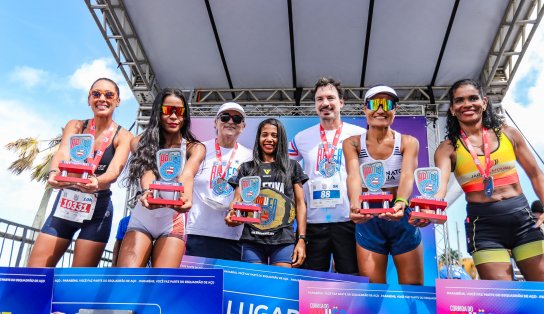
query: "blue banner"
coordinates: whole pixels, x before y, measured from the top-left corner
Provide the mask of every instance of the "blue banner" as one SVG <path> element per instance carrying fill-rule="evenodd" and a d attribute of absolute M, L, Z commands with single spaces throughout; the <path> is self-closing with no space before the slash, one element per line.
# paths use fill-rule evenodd
<path fill-rule="evenodd" d="M 53 269 L 47 268 L 28 268 L 0 267 L 0 313 L 20 313 L 51 314 L 51 302 L 53 287 Z"/>
<path fill-rule="evenodd" d="M 192 269 L 114 268 L 72 268 L 68 269 L 55 269 L 55 278 L 52 310 L 64 313 L 93 313 L 89 310 L 100 310 L 119 311 L 119 313 L 157 314 L 166 313 L 221 313 L 222 307 L 223 271 L 219 269 L 206 270 Z"/>
<path fill-rule="evenodd" d="M 247 263 L 188 256 L 184 256 L 181 267 L 193 269 L 203 268 L 224 269 L 224 288 L 223 313 L 230 314 L 260 314 L 271 313 L 294 314 L 298 313 L 299 299 L 299 280 L 314 280 L 336 282 L 369 282 L 366 277 L 355 276 L 324 272 Z"/>

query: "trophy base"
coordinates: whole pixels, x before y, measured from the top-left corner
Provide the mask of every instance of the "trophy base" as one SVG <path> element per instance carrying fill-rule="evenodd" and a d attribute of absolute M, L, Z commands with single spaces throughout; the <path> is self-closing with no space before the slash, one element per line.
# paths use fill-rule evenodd
<path fill-rule="evenodd" d="M 90 175 L 94 174 L 93 164 L 83 163 L 77 163 L 61 162 L 58 166 L 60 173 L 64 172 L 68 174 L 78 174 L 82 175 L 82 174 L 86 173 Z M 91 180 L 87 178 L 76 177 L 64 176 L 61 174 L 55 176 L 55 180 L 59 182 L 78 183 L 86 184 L 91 182 Z"/>
<path fill-rule="evenodd" d="M 393 199 L 393 195 L 389 193 L 379 194 L 369 194 L 363 193 L 365 194 L 360 195 L 359 200 L 361 202 L 380 202 L 387 201 L 391 202 Z"/>
<path fill-rule="evenodd" d="M 176 192 L 183 193 L 184 189 L 184 188 L 181 183 L 161 183 L 160 184 L 154 183 L 149 185 L 149 189 L 151 190 L 155 190 L 169 192 Z"/>
<path fill-rule="evenodd" d="M 410 214 L 409 221 L 413 221 L 417 219 L 425 219 L 430 221 L 435 224 L 444 224 L 447 220 L 447 216 L 445 215 L 421 212 L 411 212 Z"/>
<path fill-rule="evenodd" d="M 359 212 L 361 214 L 366 214 L 377 215 L 387 213 L 395 214 L 395 210 L 392 208 L 371 208 L 369 209 L 360 209 Z"/>
<path fill-rule="evenodd" d="M 256 204 L 252 204 L 236 202 L 233 205 L 233 210 L 238 211 L 246 213 L 253 213 L 254 216 L 256 212 L 260 214 L 261 210 L 262 210 L 260 206 Z M 261 221 L 260 217 L 257 218 L 253 217 L 247 217 L 233 216 L 232 215 L 231 220 L 236 222 L 251 223 L 260 223 Z"/>
<path fill-rule="evenodd" d="M 259 223 L 261 222 L 260 218 L 255 218 L 243 217 L 233 216 L 232 215 L 231 220 L 235 222 L 250 223 Z"/>
<path fill-rule="evenodd" d="M 55 175 L 55 180 L 59 182 L 75 183 L 79 183 L 86 184 L 91 182 L 91 180 L 89 179 L 80 178 L 76 177 L 72 177 L 57 175 L 56 177 Z"/>
<path fill-rule="evenodd" d="M 181 206 L 185 203 L 183 201 L 179 200 L 174 200 L 162 199 L 158 198 L 148 197 L 147 200 L 149 204 L 154 205 L 174 206 Z"/>
<path fill-rule="evenodd" d="M 413 198 L 410 202 L 410 207 L 413 208 L 417 206 L 422 209 L 429 209 L 435 211 L 438 209 L 443 210 L 447 207 L 447 202 L 438 200 L 419 198 Z"/>

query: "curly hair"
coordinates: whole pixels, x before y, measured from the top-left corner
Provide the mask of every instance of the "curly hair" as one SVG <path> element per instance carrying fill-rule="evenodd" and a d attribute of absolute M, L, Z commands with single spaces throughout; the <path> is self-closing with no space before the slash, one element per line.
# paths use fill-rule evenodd
<path fill-rule="evenodd" d="M 503 122 L 494 111 L 490 103 L 482 114 L 482 124 L 488 129 L 492 129 L 498 139 L 500 139 L 501 129 Z M 461 128 L 458 120 L 448 109 L 447 113 L 446 130 L 446 134 L 445 138 L 450 140 L 453 146 L 457 149 L 457 141 L 460 137 Z M 481 85 L 478 81 L 471 79 L 462 79 L 455 82 L 448 91 L 448 95 L 450 103 L 450 108 L 453 104 L 454 92 L 462 86 L 471 85 L 478 90 L 479 95 L 483 100 L 485 94 Z"/>
<path fill-rule="evenodd" d="M 180 129 L 180 134 L 182 138 L 187 140 L 188 144 L 191 146 L 199 142 L 190 130 L 191 121 L 190 116 L 190 109 L 181 90 L 174 88 L 164 88 L 154 99 L 148 126 L 142 134 L 135 153 L 131 156 L 129 170 L 125 185 L 139 184 L 139 180 L 146 171 L 152 170 L 157 178 L 160 176 L 157 169 L 156 156 L 157 151 L 165 147 L 166 141 L 164 135 L 164 130 L 161 121 L 162 112 L 161 107 L 165 98 L 169 96 L 174 96 L 181 99 L 185 107 L 183 118 L 183 123 Z"/>
<path fill-rule="evenodd" d="M 259 171 L 262 167 L 262 161 L 264 158 L 261 146 L 260 145 L 260 138 L 262 130 L 266 124 L 276 126 L 277 130 L 277 144 L 274 163 L 278 172 L 279 176 L 283 182 L 287 179 L 287 173 L 290 173 L 291 169 L 290 168 L 291 166 L 288 151 L 288 145 L 286 131 L 282 123 L 278 120 L 274 118 L 269 118 L 264 120 L 259 124 L 255 140 L 253 151 L 253 159 L 252 161 L 250 175 L 258 175 Z"/>

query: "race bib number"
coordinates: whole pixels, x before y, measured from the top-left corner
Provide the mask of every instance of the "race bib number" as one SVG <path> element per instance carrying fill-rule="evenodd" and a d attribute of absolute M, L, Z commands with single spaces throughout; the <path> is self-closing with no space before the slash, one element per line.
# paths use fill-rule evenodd
<path fill-rule="evenodd" d="M 310 206 L 312 208 L 330 208 L 335 207 L 343 203 L 343 198 L 341 197 L 340 180 L 338 179 L 331 178 L 327 180 L 312 181 L 309 186 L 310 188 L 310 197 L 311 195 Z"/>
<path fill-rule="evenodd" d="M 96 204 L 96 195 L 84 193 L 77 191 L 65 189 L 60 192 L 61 196 L 55 210 L 54 217 L 80 223 L 85 220 L 89 220 L 92 218 Z"/>

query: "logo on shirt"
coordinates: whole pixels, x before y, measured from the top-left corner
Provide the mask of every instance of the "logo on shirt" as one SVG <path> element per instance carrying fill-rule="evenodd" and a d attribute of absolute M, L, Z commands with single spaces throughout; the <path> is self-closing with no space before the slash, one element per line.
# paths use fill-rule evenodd
<path fill-rule="evenodd" d="M 219 162 L 214 161 L 211 171 L 210 176 L 209 183 L 210 181 L 209 187 L 212 191 L 214 195 L 219 196 L 227 196 L 233 192 L 233 188 L 227 182 L 229 178 L 237 174 L 237 168 L 229 167 L 226 174 L 225 174 L 224 178 L 225 179 L 221 178 L 222 173 L 218 170 L 224 169 L 226 166 L 226 162 L 222 162 L 222 167 L 219 167 Z M 234 161 L 231 165 L 235 165 Z"/>

